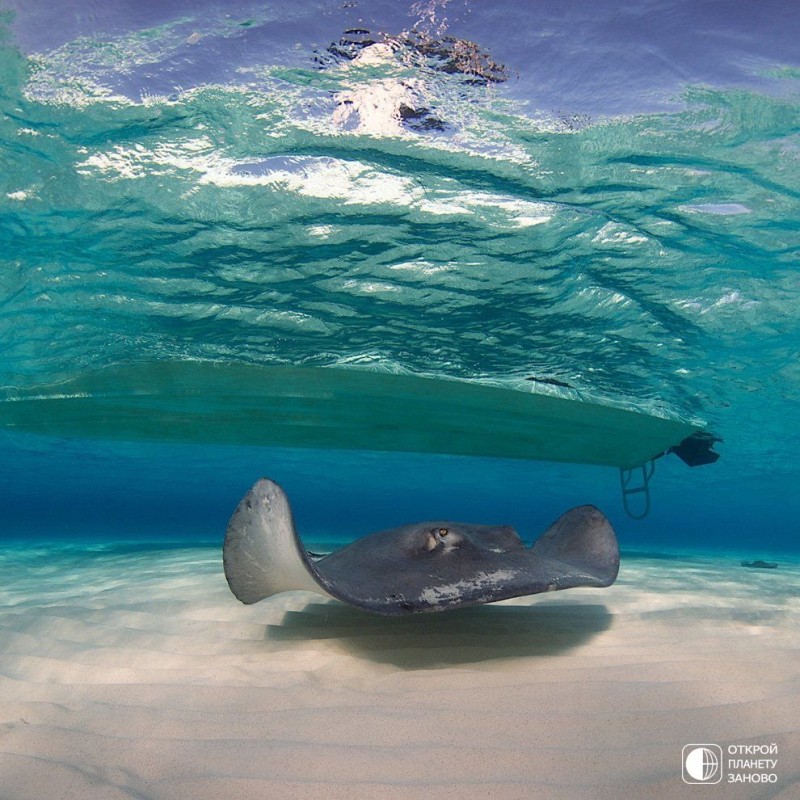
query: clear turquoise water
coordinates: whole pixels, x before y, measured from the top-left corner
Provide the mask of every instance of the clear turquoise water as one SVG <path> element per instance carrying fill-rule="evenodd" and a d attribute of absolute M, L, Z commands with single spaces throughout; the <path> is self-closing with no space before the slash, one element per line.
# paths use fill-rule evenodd
<path fill-rule="evenodd" d="M 556 392 L 555 379 L 587 399 L 704 421 L 722 440 L 719 463 L 691 470 L 673 457 L 658 462 L 651 515 L 639 523 L 624 516 L 614 469 L 437 456 L 211 446 L 198 429 L 196 444 L 87 441 L 2 431 L 0 538 L 19 540 L 159 539 L 218 540 L 238 499 L 260 474 L 284 484 L 309 539 L 340 540 L 423 517 L 513 523 L 530 539 L 568 506 L 593 501 L 613 518 L 624 549 L 798 553 L 800 351 L 800 67 L 786 43 L 799 28 L 790 7 L 778 26 L 772 3 L 735 36 L 713 35 L 720 21 L 697 12 L 692 25 L 679 25 L 655 2 L 650 26 L 622 14 L 603 27 L 601 11 L 543 5 L 540 19 L 516 26 L 498 12 L 438 3 L 391 12 L 381 4 L 354 10 L 326 4 L 139 7 L 123 3 L 95 16 L 68 8 L 59 21 L 45 5 L 23 4 L 3 18 L 0 71 L 0 382 L 3 397 L 104 367 L 178 360 L 352 368 L 486 382 Z M 401 36 L 416 21 L 432 41 L 450 34 L 479 44 L 471 62 L 445 59 Z M 378 47 L 328 46 L 356 24 L 377 32 Z"/>

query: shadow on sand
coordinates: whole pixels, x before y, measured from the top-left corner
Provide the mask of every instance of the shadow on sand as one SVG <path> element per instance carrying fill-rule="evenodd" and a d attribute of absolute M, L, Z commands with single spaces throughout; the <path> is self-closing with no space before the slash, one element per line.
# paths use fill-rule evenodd
<path fill-rule="evenodd" d="M 547 604 L 526 606 L 490 605 L 463 609 L 437 614 L 423 614 L 394 618 L 380 617 L 337 603 L 311 603 L 299 611 L 287 611 L 280 625 L 266 625 L 265 638 L 275 646 L 335 640 L 336 645 L 353 656 L 406 669 L 428 669 L 510 658 L 556 655 L 582 645 L 611 626 L 613 617 L 603 604 Z"/>

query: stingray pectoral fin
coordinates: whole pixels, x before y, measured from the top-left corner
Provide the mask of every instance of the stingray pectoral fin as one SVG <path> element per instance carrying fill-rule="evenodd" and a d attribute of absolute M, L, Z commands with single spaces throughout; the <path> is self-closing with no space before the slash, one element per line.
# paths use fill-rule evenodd
<path fill-rule="evenodd" d="M 296 533 L 288 499 L 279 485 L 262 477 L 242 499 L 229 522 L 223 548 L 223 561 L 226 578 L 233 594 L 243 603 L 250 604 L 282 591 L 301 589 L 328 595 L 315 579 L 315 571 Z"/>
<path fill-rule="evenodd" d="M 532 552 L 537 557 L 554 560 L 567 564 L 574 570 L 592 579 L 593 586 L 607 586 L 613 583 L 617 576 L 619 568 L 619 549 L 617 539 L 611 524 L 599 509 L 590 504 L 571 509 L 561 516 L 533 545 Z"/>

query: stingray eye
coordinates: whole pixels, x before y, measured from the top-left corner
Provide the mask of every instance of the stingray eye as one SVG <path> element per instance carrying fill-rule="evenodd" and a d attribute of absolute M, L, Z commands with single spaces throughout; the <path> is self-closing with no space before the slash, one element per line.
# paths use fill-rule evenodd
<path fill-rule="evenodd" d="M 444 538 L 447 537 L 450 532 L 448 528 L 440 527 L 438 528 L 432 528 L 427 531 L 425 541 L 423 546 L 425 550 L 431 551 L 439 547 L 442 543 Z"/>

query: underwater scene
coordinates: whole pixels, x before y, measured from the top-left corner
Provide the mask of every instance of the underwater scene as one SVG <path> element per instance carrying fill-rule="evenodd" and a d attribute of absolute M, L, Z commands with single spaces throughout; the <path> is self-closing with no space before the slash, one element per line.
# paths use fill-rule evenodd
<path fill-rule="evenodd" d="M 797 798 L 800 794 L 800 52 L 800 6 L 790 2 L 511 0 L 191 0 L 0 0 L 0 798 L 504 798 Z"/>

